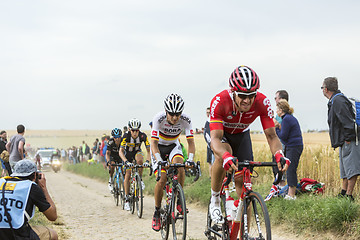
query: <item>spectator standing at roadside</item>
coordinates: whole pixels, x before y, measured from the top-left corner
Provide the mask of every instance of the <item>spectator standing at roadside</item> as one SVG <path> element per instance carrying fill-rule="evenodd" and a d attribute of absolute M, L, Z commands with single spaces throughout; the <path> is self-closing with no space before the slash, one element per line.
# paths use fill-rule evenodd
<path fill-rule="evenodd" d="M 275 98 L 276 106 L 281 99 L 285 99 L 288 103 L 289 99 L 289 95 L 287 91 L 285 90 L 278 90 L 275 94 Z M 281 128 L 282 119 L 276 112 L 274 120 L 275 126 L 277 128 Z M 285 183 L 286 175 L 284 172 L 282 179 L 276 187 L 277 187 L 279 191 L 281 188 L 281 187 L 285 186 Z M 277 176 L 278 172 L 279 172 L 277 167 L 272 167 L 273 172 L 275 179 Z M 276 162 L 274 156 L 272 156 L 272 161 L 275 162 Z M 283 151 L 285 148 L 283 142 L 280 143 L 282 143 Z"/>
<path fill-rule="evenodd" d="M 91 147 L 92 158 L 97 164 L 97 153 L 96 155 L 97 147 L 97 143 L 95 142 L 94 141 L 93 145 L 92 149 Z"/>
<path fill-rule="evenodd" d="M 105 170 L 107 169 L 106 161 L 104 153 L 104 150 L 103 152 L 105 145 L 106 147 L 107 141 L 107 136 L 104 134 L 102 138 L 101 137 L 102 141 L 100 145 L 100 160 L 102 163 Z"/>
<path fill-rule="evenodd" d="M 289 95 L 287 91 L 285 90 L 278 90 L 275 95 L 275 101 L 277 105 L 278 103 L 281 99 L 285 99 L 288 103 L 289 101 Z M 275 125 L 275 127 L 278 127 L 280 123 L 281 125 L 282 119 L 277 113 L 275 116 L 275 121 L 274 119 Z"/>
<path fill-rule="evenodd" d="M 295 200 L 296 198 L 295 194 L 298 181 L 297 178 L 297 169 L 299 162 L 303 149 L 303 142 L 301 130 L 298 120 L 292 115 L 294 111 L 285 99 L 280 99 L 277 104 L 277 109 L 276 111 L 277 115 L 281 117 L 282 121 L 280 126 L 276 127 L 276 132 L 279 138 L 284 145 L 284 151 L 285 157 L 291 159 L 291 163 L 286 173 L 287 177 L 287 183 L 289 187 L 288 194 L 284 199 L 291 200 Z"/>
<path fill-rule="evenodd" d="M 356 145 L 356 138 L 360 139 L 355 132 L 359 133 L 360 129 L 355 123 L 355 113 L 353 109 L 352 104 L 349 100 L 338 88 L 338 81 L 336 77 L 326 77 L 324 80 L 321 88 L 324 96 L 328 99 L 328 117 L 329 133 L 331 142 L 331 146 L 335 149 L 339 147 L 340 178 L 342 179 L 342 190 L 338 196 L 347 196 L 352 202 L 354 199 L 353 194 L 353 190 L 357 180 L 357 178 L 360 173 L 360 145 Z"/>
<path fill-rule="evenodd" d="M 87 161 L 88 159 L 86 157 L 86 152 L 85 154 L 86 148 L 86 146 L 85 141 L 82 141 L 81 150 L 82 156 L 81 163 L 83 161 Z"/>
<path fill-rule="evenodd" d="M 37 206 L 40 212 L 44 214 L 48 220 L 55 221 L 57 217 L 56 207 L 47 190 L 45 174 L 41 173 L 38 173 L 34 162 L 28 159 L 24 159 L 17 162 L 14 167 L 14 171 L 10 177 L 0 178 L 1 192 L 0 197 L 2 204 L 6 203 L 6 208 L 2 208 L 1 216 L 7 216 L 2 219 L 11 219 L 11 221 L 0 221 L 0 239 L 12 240 L 13 239 L 58 239 L 56 231 L 44 226 L 30 226 L 28 222 L 33 216 L 35 212 L 33 207 Z M 11 199 L 11 201 L 3 201 L 3 196 L 7 199 Z"/>
<path fill-rule="evenodd" d="M 13 169 L 16 163 L 24 158 L 24 152 L 25 140 L 24 136 L 25 132 L 25 127 L 21 124 L 17 126 L 17 134 L 11 137 L 9 142 L 6 144 L 6 148 L 10 155 L 9 160 L 9 164 L 10 162 L 11 169 Z"/>
<path fill-rule="evenodd" d="M 68 150 L 68 159 L 70 164 L 73 163 L 74 163 L 73 156 L 72 157 L 73 151 L 72 147 L 71 149 L 70 147 Z"/>
<path fill-rule="evenodd" d="M 82 160 L 82 147 L 81 146 L 76 149 L 77 150 L 76 154 L 77 152 L 77 163 L 80 163 Z"/>
<path fill-rule="evenodd" d="M 4 153 L 3 152 L 3 151 L 7 151 L 6 147 L 7 141 L 7 135 L 6 131 L 1 131 L 0 134 L 0 154 Z M 6 173 L 6 171 L 9 176 L 12 172 L 10 165 L 9 160 L 6 161 L 6 159 L 1 159 L 2 166 L 3 170 L 2 172 L 2 176 L 5 176 Z M 9 154 L 8 152 L 7 154 Z"/>
<path fill-rule="evenodd" d="M 85 144 L 85 148 L 84 155 L 85 161 L 86 161 L 90 159 L 90 148 L 86 142 Z"/>
<path fill-rule="evenodd" d="M 210 118 L 210 108 L 209 106 L 206 110 L 207 119 L 204 128 L 204 137 L 207 144 L 207 162 L 209 166 L 209 175 L 211 179 L 211 168 L 213 163 L 215 159 L 215 158 L 210 146 L 211 141 L 210 132 L 209 122 Z"/>
<path fill-rule="evenodd" d="M 99 139 L 97 138 L 96 137 L 92 151 L 93 155 L 93 159 L 97 162 L 95 163 L 99 163 L 99 147 L 100 147 L 99 143 Z"/>
<path fill-rule="evenodd" d="M 79 158 L 79 153 L 78 149 L 74 146 L 73 145 L 73 149 L 72 156 L 73 156 L 74 164 L 75 164 L 79 163 L 79 159 L 78 156 Z"/>
<path fill-rule="evenodd" d="M 64 162 L 66 159 L 66 150 L 65 149 L 61 149 L 61 158 Z"/>

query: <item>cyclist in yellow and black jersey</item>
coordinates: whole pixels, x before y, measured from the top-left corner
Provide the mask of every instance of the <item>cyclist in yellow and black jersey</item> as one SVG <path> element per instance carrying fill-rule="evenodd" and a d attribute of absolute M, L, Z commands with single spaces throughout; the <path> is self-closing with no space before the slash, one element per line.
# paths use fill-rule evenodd
<path fill-rule="evenodd" d="M 111 191 L 113 187 L 113 184 L 112 180 L 115 167 L 110 165 L 112 164 L 110 163 L 121 163 L 122 161 L 119 155 L 120 144 L 121 142 L 121 137 L 122 133 L 120 129 L 116 128 L 114 128 L 111 133 L 112 137 L 108 142 L 107 144 L 106 155 L 106 160 L 107 164 L 109 167 L 109 173 L 110 177 L 109 180 L 109 190 Z"/>
<path fill-rule="evenodd" d="M 146 134 L 140 131 L 141 123 L 138 119 L 134 118 L 129 121 L 128 125 L 130 130 L 125 133 L 122 140 L 119 155 L 124 162 L 126 166 L 131 167 L 134 163 L 134 159 L 138 165 L 143 164 L 144 154 L 142 153 L 141 146 L 142 142 L 144 142 L 147 152 L 147 159 L 144 166 L 149 166 L 150 156 L 150 145 Z M 124 184 L 126 197 L 128 196 L 130 189 L 130 185 L 131 169 L 127 169 L 125 176 Z M 125 210 L 130 210 L 130 206 L 127 200 L 124 207 Z M 142 176 L 143 168 L 139 168 L 139 174 L 141 178 Z M 145 188 L 145 184 L 141 181 L 142 186 L 143 190 Z"/>

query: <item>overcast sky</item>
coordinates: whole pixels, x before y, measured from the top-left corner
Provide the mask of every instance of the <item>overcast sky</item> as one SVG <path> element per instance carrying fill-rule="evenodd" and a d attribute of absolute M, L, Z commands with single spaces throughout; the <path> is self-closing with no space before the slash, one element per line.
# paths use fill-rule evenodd
<path fill-rule="evenodd" d="M 254 69 L 260 77 L 260 91 L 269 97 L 274 107 L 274 95 L 277 89 L 286 89 L 290 95 L 290 104 L 294 109 L 303 131 L 310 129 L 327 129 L 327 100 L 320 89 L 324 77 L 338 76 L 340 89 L 349 96 L 360 97 L 360 30 L 360 1 L 334 1 L 328 0 L 280 1 L 272 0 L 244 1 L 238 0 L 218 1 L 208 0 L 158 1 L 143 0 L 135 1 L 107 0 L 101 1 L 87 0 L 41 1 L 17 0 L 0 2 L 0 86 L 2 103 L 0 129 L 15 129 L 17 124 L 23 123 L 28 129 L 110 129 L 126 125 L 129 119 L 135 117 L 141 120 L 145 129 L 149 129 L 148 124 L 156 113 L 163 109 L 163 100 L 171 92 L 179 93 L 185 101 L 185 112 L 192 117 L 194 128 L 202 128 L 206 119 L 205 111 L 214 95 L 228 87 L 228 79 L 232 71 L 239 65 L 247 65 Z M 252 126 L 253 131 L 261 128 L 258 119 Z"/>

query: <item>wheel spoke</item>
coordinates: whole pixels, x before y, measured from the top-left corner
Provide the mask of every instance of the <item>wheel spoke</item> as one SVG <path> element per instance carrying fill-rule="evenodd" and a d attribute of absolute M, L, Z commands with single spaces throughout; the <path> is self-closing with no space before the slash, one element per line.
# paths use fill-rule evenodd
<path fill-rule="evenodd" d="M 172 205 L 171 218 L 173 231 L 173 235 L 174 239 L 186 239 L 187 221 L 187 212 L 184 194 L 180 184 L 178 184 L 177 186 L 176 184 L 176 189 L 173 189 Z"/>
<path fill-rule="evenodd" d="M 136 191 L 135 198 L 137 213 L 138 217 L 141 218 L 143 213 L 143 193 L 142 189 L 141 180 L 140 176 L 137 173 L 136 178 Z"/>
<path fill-rule="evenodd" d="M 247 234 L 249 239 L 253 239 L 270 240 L 271 238 L 271 230 L 270 221 L 266 205 L 261 195 L 255 192 L 251 192 L 247 200 L 247 220 L 248 232 Z M 243 209 L 244 212 L 244 206 Z"/>

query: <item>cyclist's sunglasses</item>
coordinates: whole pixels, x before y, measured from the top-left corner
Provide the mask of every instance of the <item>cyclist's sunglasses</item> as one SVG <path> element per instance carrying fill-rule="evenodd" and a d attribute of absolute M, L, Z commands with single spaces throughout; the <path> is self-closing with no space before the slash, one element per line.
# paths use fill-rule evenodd
<path fill-rule="evenodd" d="M 114 138 L 117 139 L 121 137 L 120 135 L 115 135 Z"/>
<path fill-rule="evenodd" d="M 138 132 L 140 130 L 136 129 L 138 130 L 133 129 L 135 130 L 131 129 L 132 132 Z"/>
<path fill-rule="evenodd" d="M 181 115 L 182 113 L 183 112 L 178 113 L 166 112 L 171 116 L 177 116 L 177 117 Z"/>
<path fill-rule="evenodd" d="M 258 92 L 244 93 L 235 92 L 237 96 L 243 100 L 247 99 L 248 97 L 250 100 L 256 97 L 257 93 Z"/>

